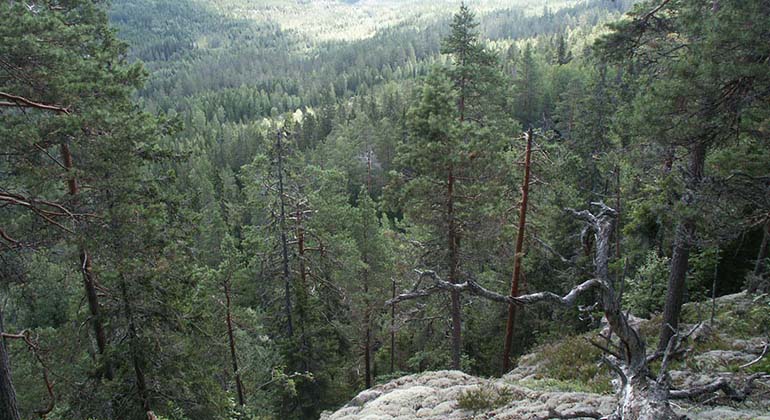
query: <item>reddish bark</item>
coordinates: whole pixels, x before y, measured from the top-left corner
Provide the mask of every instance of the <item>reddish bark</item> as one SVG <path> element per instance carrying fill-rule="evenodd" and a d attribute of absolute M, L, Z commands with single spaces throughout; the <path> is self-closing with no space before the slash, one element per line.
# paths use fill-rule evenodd
<path fill-rule="evenodd" d="M 517 297 L 519 293 L 519 287 L 521 275 L 521 262 L 528 201 L 528 196 L 530 180 L 531 154 L 533 132 L 531 127 L 526 134 L 527 140 L 525 156 L 525 173 L 522 188 L 522 201 L 520 209 L 517 237 L 514 258 L 514 269 L 510 297 Z M 516 312 L 516 306 L 509 303 L 503 358 L 503 373 L 508 372 L 510 368 L 510 357 Z"/>

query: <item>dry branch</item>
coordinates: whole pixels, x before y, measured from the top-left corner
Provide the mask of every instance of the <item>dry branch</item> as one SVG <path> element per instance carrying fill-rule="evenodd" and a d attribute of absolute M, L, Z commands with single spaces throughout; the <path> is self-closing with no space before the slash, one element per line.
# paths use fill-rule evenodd
<path fill-rule="evenodd" d="M 69 109 L 61 106 L 42 103 L 31 100 L 20 96 L 14 95 L 4 92 L 0 92 L 0 97 L 9 100 L 0 102 L 0 106 L 5 107 L 16 107 L 33 108 L 56 112 L 67 114 L 70 114 Z"/>
<path fill-rule="evenodd" d="M 751 375 L 747 378 L 743 389 L 735 389 L 726 378 L 721 377 L 708 384 L 694 387 L 684 390 L 673 390 L 669 391 L 669 398 L 674 399 L 687 399 L 692 398 L 706 394 L 722 391 L 729 398 L 734 401 L 740 402 L 745 400 L 751 393 L 753 389 L 753 383 L 759 379 L 770 377 L 767 373 L 762 372 Z"/>

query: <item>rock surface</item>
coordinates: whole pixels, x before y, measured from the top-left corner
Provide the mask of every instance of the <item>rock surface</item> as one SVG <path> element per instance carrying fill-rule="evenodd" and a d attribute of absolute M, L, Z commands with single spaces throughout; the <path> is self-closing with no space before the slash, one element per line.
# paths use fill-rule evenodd
<path fill-rule="evenodd" d="M 321 418 L 327 420 L 423 419 L 427 420 L 484 418 L 489 419 L 545 419 L 554 411 L 563 414 L 570 414 L 578 412 L 598 412 L 604 414 L 610 413 L 615 408 L 615 400 L 613 396 L 574 392 L 561 392 L 539 391 L 520 386 L 508 376 L 497 379 L 484 379 L 471 376 L 458 371 L 435 371 L 403 377 L 360 393 L 344 407 L 333 413 L 324 413 Z M 504 395 L 508 401 L 502 405 L 477 412 L 461 409 L 458 405 L 458 399 L 465 392 L 476 392 L 481 388 L 496 395 Z"/>
<path fill-rule="evenodd" d="M 543 359 L 542 353 L 536 350 L 519 358 L 517 368 L 501 378 L 484 379 L 468 375 L 458 371 L 433 371 L 401 377 L 362 392 L 337 411 L 323 413 L 320 419 L 329 420 L 485 419 L 528 420 L 549 419 L 559 415 L 573 418 L 580 413 L 607 415 L 616 410 L 617 396 L 570 391 L 552 386 L 551 378 L 544 377 L 549 361 Z M 725 378 L 737 387 L 742 387 L 749 372 L 739 367 L 763 354 L 767 344 L 766 329 L 753 325 L 750 319 L 743 321 L 750 308 L 757 308 L 758 298 L 742 293 L 717 298 L 719 313 L 725 321 L 712 327 L 704 325 L 696 329 L 690 338 L 697 348 L 692 348 L 679 363 L 671 366 L 669 377 L 674 388 L 683 389 L 708 384 L 718 377 Z M 770 420 L 770 380 L 755 381 L 755 392 L 749 400 L 737 403 L 718 393 L 704 396 L 696 401 L 672 401 L 675 411 L 692 419 L 732 420 L 737 419 Z M 460 400 L 468 400 L 467 395 L 482 395 L 481 399 L 490 403 L 474 411 L 461 408 Z M 743 320 L 742 330 L 748 331 L 755 330 L 754 335 L 738 334 L 732 326 Z M 634 318 L 631 323 L 640 328 L 649 320 Z M 764 299 L 759 305 L 770 305 L 770 299 Z M 563 341 L 556 346 L 563 346 L 569 341 Z"/>

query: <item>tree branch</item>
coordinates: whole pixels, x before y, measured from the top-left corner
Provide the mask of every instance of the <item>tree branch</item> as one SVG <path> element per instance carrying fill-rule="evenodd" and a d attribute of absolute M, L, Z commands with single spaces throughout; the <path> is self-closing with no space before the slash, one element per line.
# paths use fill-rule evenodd
<path fill-rule="evenodd" d="M 545 301 L 555 302 L 556 303 L 567 306 L 573 306 L 576 300 L 579 295 L 598 286 L 603 284 L 597 279 L 590 279 L 573 288 L 572 290 L 562 297 L 552 292 L 541 292 L 523 295 L 513 298 L 514 302 L 520 304 L 530 304 Z"/>
<path fill-rule="evenodd" d="M 748 377 L 742 390 L 737 390 L 730 384 L 728 380 L 722 377 L 708 384 L 684 390 L 671 390 L 669 393 L 669 398 L 674 399 L 687 399 L 714 392 L 723 391 L 727 397 L 736 402 L 744 401 L 750 395 L 753 388 L 753 383 L 755 380 L 769 376 L 764 372 L 760 372 L 752 375 Z"/>
<path fill-rule="evenodd" d="M 416 287 L 410 292 L 401 294 L 392 299 L 386 301 L 386 306 L 390 306 L 406 300 L 421 298 L 426 297 L 439 292 L 446 291 L 468 292 L 486 299 L 500 303 L 507 304 L 512 304 L 517 303 L 513 298 L 496 293 L 485 288 L 472 280 L 456 284 L 451 283 L 440 278 L 434 271 L 430 270 L 423 271 L 415 270 L 420 275 Z M 433 278 L 434 284 L 430 287 L 418 290 L 416 289 L 425 277 Z"/>
<path fill-rule="evenodd" d="M 34 108 L 67 114 L 71 112 L 66 108 L 60 106 L 41 103 L 33 101 L 23 97 L 10 94 L 4 92 L 0 92 L 0 98 L 7 99 L 12 102 L 0 102 L 0 106 L 5 107 L 21 107 Z"/>

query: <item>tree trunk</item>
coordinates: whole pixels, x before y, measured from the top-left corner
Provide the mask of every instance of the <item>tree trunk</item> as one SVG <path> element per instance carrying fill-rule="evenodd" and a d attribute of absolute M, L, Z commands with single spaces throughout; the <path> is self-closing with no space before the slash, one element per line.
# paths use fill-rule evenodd
<path fill-rule="evenodd" d="M 244 406 L 245 402 L 243 387 L 237 361 L 236 346 L 232 323 L 230 289 L 229 279 L 225 279 L 223 284 L 226 301 L 226 322 L 230 351 L 233 373 L 235 377 L 236 387 L 238 397 L 239 405 Z"/>
<path fill-rule="evenodd" d="M 624 366 L 620 371 L 624 383 L 617 414 L 624 420 L 666 420 L 679 418 L 672 410 L 668 401 L 668 387 L 650 378 L 645 343 L 639 332 L 630 325 L 622 310 L 621 303 L 615 292 L 609 273 L 609 264 L 612 232 L 616 229 L 617 213 L 606 214 L 596 217 L 594 224 L 596 248 L 595 260 L 595 275 L 602 282 L 600 301 L 611 331 L 620 339 L 620 355 Z"/>
<path fill-rule="evenodd" d="M 146 383 L 146 379 L 142 368 L 142 364 L 140 356 L 140 352 L 136 347 L 136 341 L 138 336 L 131 305 L 128 298 L 127 288 L 125 279 L 121 280 L 121 289 L 124 306 L 125 315 L 128 326 L 129 340 L 129 347 L 131 355 L 132 364 L 134 369 L 137 392 L 143 410 L 148 414 L 148 419 L 152 411 L 150 407 L 150 402 L 149 395 Z"/>
<path fill-rule="evenodd" d="M 390 374 L 394 373 L 395 361 L 395 304 L 391 305 L 390 336 L 391 343 L 390 362 Z M 396 299 L 396 285 L 395 278 L 392 278 L 392 299 Z"/>
<path fill-rule="evenodd" d="M 1 337 L 4 330 L 3 315 L 1 307 L 0 309 L 0 420 L 20 420 L 20 415 L 18 407 L 15 389 L 13 385 L 10 365 L 5 338 Z"/>
<path fill-rule="evenodd" d="M 514 267 L 510 297 L 516 297 L 519 293 L 519 286 L 521 271 L 521 263 L 523 248 L 523 243 L 527 209 L 530 178 L 531 153 L 533 133 L 531 127 L 527 133 L 527 140 L 525 156 L 525 172 L 522 187 L 522 200 L 520 210 L 517 237 L 514 258 Z M 510 369 L 510 357 L 512 345 L 513 332 L 516 312 L 516 305 L 508 304 L 508 315 L 504 347 L 503 362 L 503 373 L 507 373 Z"/>
<path fill-rule="evenodd" d="M 290 273 L 289 267 L 288 248 L 288 244 L 286 234 L 286 224 L 285 203 L 283 179 L 283 171 L 282 166 L 283 162 L 282 139 L 282 134 L 279 130 L 277 137 L 276 145 L 278 168 L 279 198 L 280 206 L 280 213 L 279 217 L 282 252 L 282 258 L 285 299 L 285 314 L 287 318 L 287 334 L 290 338 L 293 334 L 293 326 L 292 321 Z"/>
<path fill-rule="evenodd" d="M 370 271 L 368 266 L 370 262 L 369 249 L 367 245 L 368 225 L 369 218 L 364 214 L 364 228 L 365 234 L 363 237 L 363 248 L 364 250 L 363 261 L 366 267 L 363 271 L 362 279 L 364 296 L 364 327 L 365 331 L 364 344 L 364 361 L 365 385 L 366 389 L 371 388 L 372 384 L 371 347 L 371 311 L 369 295 Z M 371 150 L 367 154 L 367 193 L 371 198 Z"/>
<path fill-rule="evenodd" d="M 101 316 L 96 289 L 96 282 L 93 274 L 91 258 L 85 246 L 81 243 L 79 249 L 81 268 L 85 292 L 88 302 L 91 315 L 93 329 L 97 345 L 98 353 L 103 356 L 106 352 L 106 337 Z M 71 171 L 73 167 L 73 159 L 67 143 L 61 143 L 60 150 L 64 166 L 67 171 Z M 67 179 L 68 194 L 74 197 L 79 194 L 79 187 L 77 179 L 73 176 Z M 112 381 L 113 377 L 113 373 L 111 364 L 105 360 L 104 372 L 107 379 Z"/>
<path fill-rule="evenodd" d="M 455 180 L 451 164 L 448 172 L 447 193 L 447 211 L 448 233 L 449 261 L 449 282 L 454 284 L 458 283 L 459 254 L 458 245 L 458 235 L 456 229 L 456 223 L 454 217 L 454 184 Z M 461 299 L 460 292 L 452 289 L 451 294 L 452 340 L 452 368 L 459 370 L 461 367 L 461 348 L 462 344 L 461 333 Z"/>
<path fill-rule="evenodd" d="M 757 259 L 754 271 L 754 276 L 761 276 L 765 272 L 766 266 L 766 261 L 768 257 L 768 252 L 769 250 L 768 243 L 770 239 L 770 219 L 765 225 L 764 233 Z"/>
<path fill-rule="evenodd" d="M 685 280 L 689 266 L 689 256 L 691 245 L 696 233 L 696 223 L 694 217 L 688 215 L 684 217 L 676 229 L 671 267 L 665 305 L 658 346 L 658 350 L 663 351 L 678 327 L 679 317 L 686 288 Z M 703 177 L 706 151 L 705 143 L 697 142 L 689 147 L 690 152 L 686 185 L 686 190 L 681 199 L 685 207 L 692 205 L 700 183 Z"/>
<path fill-rule="evenodd" d="M 622 420 L 677 420 L 682 418 L 672 411 L 668 400 L 668 389 L 651 380 L 645 376 L 640 374 L 630 376 L 622 391 L 618 412 Z"/>

